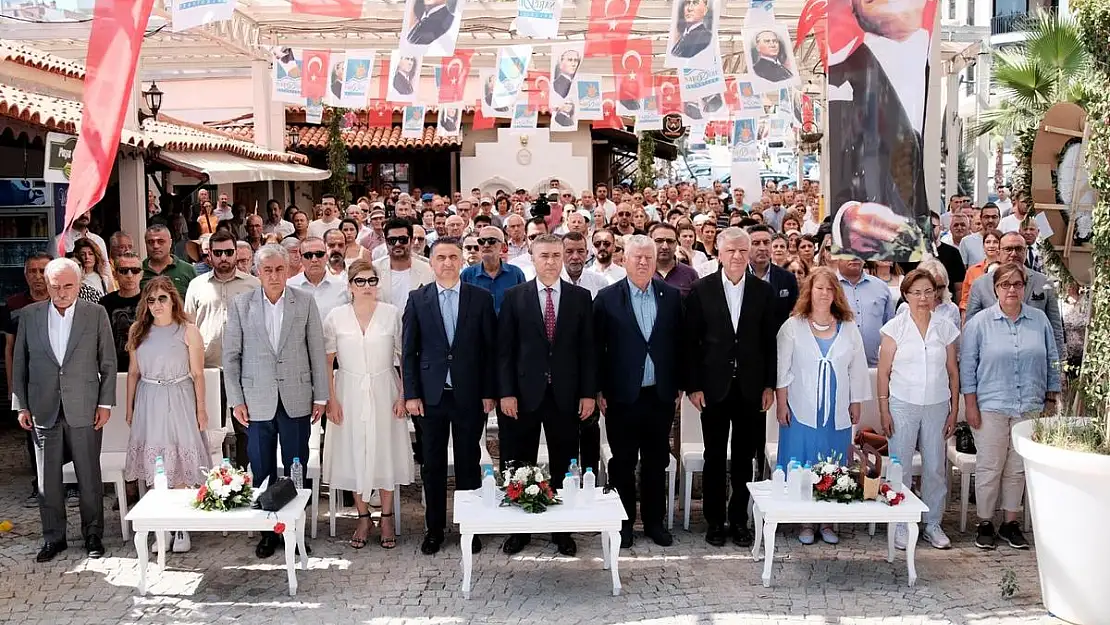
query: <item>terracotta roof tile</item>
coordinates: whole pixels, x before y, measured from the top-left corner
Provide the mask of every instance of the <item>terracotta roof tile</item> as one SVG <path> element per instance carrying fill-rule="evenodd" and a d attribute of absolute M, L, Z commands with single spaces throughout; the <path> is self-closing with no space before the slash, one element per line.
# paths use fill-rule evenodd
<path fill-rule="evenodd" d="M 425 126 L 423 136 L 417 139 L 403 138 L 401 126 L 381 127 L 369 127 L 365 125 L 357 125 L 343 132 L 344 142 L 348 149 L 355 150 L 412 149 L 428 149 L 461 145 L 461 137 L 437 137 L 435 126 Z M 299 131 L 300 139 L 298 148 L 316 150 L 327 150 L 328 130 L 326 126 L 291 126 Z"/>
<path fill-rule="evenodd" d="M 84 79 L 86 72 L 85 67 L 82 63 L 54 55 L 13 41 L 0 39 L 0 59 L 13 62 L 37 69 L 73 78 Z"/>
<path fill-rule="evenodd" d="M 0 83 L 0 115 L 17 119 L 52 130 L 73 134 L 78 134 L 82 113 L 82 104 L 76 101 L 30 92 L 8 85 Z M 139 148 L 151 147 L 151 141 L 140 133 L 124 129 L 121 134 L 121 143 Z"/>

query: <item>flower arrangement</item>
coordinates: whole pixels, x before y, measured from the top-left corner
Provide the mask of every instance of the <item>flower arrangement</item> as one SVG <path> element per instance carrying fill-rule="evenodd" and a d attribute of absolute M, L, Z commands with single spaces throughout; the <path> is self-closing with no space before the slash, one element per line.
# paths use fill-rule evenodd
<path fill-rule="evenodd" d="M 543 513 L 550 505 L 556 505 L 561 503 L 550 484 L 550 478 L 541 467 L 530 465 L 523 465 L 506 469 L 503 473 L 503 483 L 501 487 L 505 494 L 501 506 L 515 505 L 529 513 Z"/>
<path fill-rule="evenodd" d="M 905 494 L 897 491 L 887 482 L 883 482 L 880 486 L 878 499 L 884 503 L 891 506 L 897 505 L 905 499 Z"/>
<path fill-rule="evenodd" d="M 849 503 L 862 499 L 863 493 L 858 480 L 858 475 L 853 474 L 852 470 L 842 464 L 840 456 L 830 455 L 813 466 L 814 496 L 816 500 Z"/>
<path fill-rule="evenodd" d="M 194 508 L 209 511 L 216 510 L 224 511 L 251 505 L 253 491 L 251 481 L 251 476 L 241 469 L 227 466 L 221 466 L 208 471 L 204 481 L 198 490 L 193 504 Z"/>

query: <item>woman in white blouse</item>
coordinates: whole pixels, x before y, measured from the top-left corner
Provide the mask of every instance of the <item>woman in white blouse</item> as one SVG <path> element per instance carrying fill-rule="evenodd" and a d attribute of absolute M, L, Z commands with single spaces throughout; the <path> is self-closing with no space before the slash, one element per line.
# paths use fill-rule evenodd
<path fill-rule="evenodd" d="M 915 450 L 920 451 L 922 462 L 922 499 L 929 509 L 924 515 L 924 537 L 937 549 L 947 549 L 952 545 L 940 526 L 947 494 L 946 463 L 946 441 L 954 432 L 958 413 L 959 379 L 956 342 L 960 333 L 958 328 L 935 308 L 937 291 L 947 290 L 928 269 L 918 268 L 906 276 L 901 285 L 901 292 L 908 305 L 908 311 L 895 317 L 882 327 L 877 382 L 880 415 L 883 428 L 890 441 L 890 454 L 899 458 L 903 465 L 910 466 Z M 895 547 L 905 549 L 909 539 L 916 540 L 918 528 L 900 522 L 895 529 Z M 903 474 L 903 483 L 908 488 L 913 480 L 907 469 Z"/>
<path fill-rule="evenodd" d="M 962 325 L 962 316 L 958 305 L 953 302 L 951 292 L 949 288 L 949 278 L 947 270 L 941 262 L 935 258 L 928 258 L 917 265 L 917 269 L 924 270 L 931 274 L 936 283 L 935 303 L 933 312 L 954 325 L 958 330 Z M 897 313 L 900 314 L 910 309 L 910 301 L 903 295 L 901 299 L 905 300 L 898 307 Z M 959 347 L 957 342 L 956 349 L 958 355 Z"/>
<path fill-rule="evenodd" d="M 817 267 L 801 286 L 798 299 L 792 315 L 782 326 L 777 337 L 778 365 L 776 399 L 778 421 L 780 425 L 778 459 L 783 466 L 792 459 L 802 463 L 813 463 L 829 455 L 840 455 L 846 463 L 852 438 L 852 426 L 859 421 L 862 402 L 871 398 L 870 380 L 861 333 L 853 319 L 853 313 L 834 272 L 827 267 Z M 822 540 L 835 545 L 839 539 L 829 524 L 821 527 Z M 805 545 L 815 541 L 813 526 L 805 525 L 798 538 Z"/>

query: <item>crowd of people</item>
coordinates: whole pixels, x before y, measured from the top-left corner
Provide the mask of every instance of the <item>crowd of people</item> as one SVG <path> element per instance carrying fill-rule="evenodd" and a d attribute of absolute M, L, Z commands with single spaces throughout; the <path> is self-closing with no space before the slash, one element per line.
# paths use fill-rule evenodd
<path fill-rule="evenodd" d="M 554 181 L 541 199 L 525 191 L 439 195 L 390 189 L 361 198 L 341 211 L 336 198 L 325 194 L 311 213 L 270 200 L 263 215 L 244 215 L 222 195 L 215 206 L 201 190 L 194 216 L 177 215 L 142 232 L 147 256 L 137 256 L 130 233 L 116 232 L 106 244 L 83 215 L 60 238 L 68 257 L 35 254 L 25 260 L 27 291 L 6 302 L 7 372 L 37 474 L 28 503 L 41 509 L 44 543 L 37 560 L 46 562 L 65 549 L 66 498 L 80 507 L 85 548 L 93 558 L 104 554 L 100 437 L 113 405 L 122 401 L 131 430 L 125 477 L 148 484 L 163 470 L 171 487 L 196 487 L 209 461 L 208 421 L 228 419 L 230 457 L 261 482 L 309 455 L 309 438 L 318 420 L 324 430 L 322 481 L 352 494 L 359 520 L 349 545 L 364 549 L 373 530 L 370 507 L 382 506 L 379 546 L 397 545 L 391 504 L 398 486 L 412 483 L 419 466 L 425 501 L 424 554 L 441 549 L 447 524 L 448 446 L 452 447 L 456 488 L 478 489 L 487 419 L 496 418 L 501 463 L 535 463 L 543 431 L 556 488 L 571 460 L 598 472 L 601 427 L 613 451 L 606 473 L 628 512 L 620 543 L 630 548 L 638 514 L 647 539 L 669 546 L 665 481 L 682 396 L 699 411 L 705 448 L 704 501 L 707 543 L 750 545 L 747 486 L 763 462 L 767 413 L 780 424 L 777 461 L 813 462 L 832 453 L 848 456 L 864 403 L 875 399 L 892 456 L 921 458 L 920 492 L 928 507 L 923 538 L 939 549 L 951 545 L 941 526 L 946 497 L 945 444 L 956 427 L 961 400 L 979 452 L 976 477 L 979 547 L 1027 546 L 1017 519 L 1025 481 L 1008 429 L 1054 402 L 1062 388 L 1061 367 L 1082 328 L 1082 293 L 1070 289 L 1064 301 L 1040 269 L 1036 228 L 1021 197 L 975 209 L 956 197 L 943 218 L 935 214 L 931 257 L 913 266 L 833 255 L 829 221 L 819 215 L 816 183 L 779 189 L 772 183 L 752 202 L 740 191 L 680 184 L 638 192 L 604 185 L 575 194 Z M 222 368 L 222 415 L 206 414 L 203 368 Z M 800 542 L 839 542 L 833 527 L 800 527 Z M 60 467 L 72 459 L 79 481 L 67 497 Z M 269 557 L 280 543 L 267 532 L 255 548 L 258 557 Z M 501 547 L 508 554 L 523 550 L 531 536 L 513 534 Z M 577 553 L 573 536 L 551 536 L 562 554 Z M 116 371 L 127 371 L 126 397 L 115 397 Z M 189 550 L 189 536 L 178 531 L 173 549 Z M 908 529 L 899 526 L 895 544 L 905 549 Z M 1000 505 L 1004 521 L 996 532 L 993 520 Z"/>

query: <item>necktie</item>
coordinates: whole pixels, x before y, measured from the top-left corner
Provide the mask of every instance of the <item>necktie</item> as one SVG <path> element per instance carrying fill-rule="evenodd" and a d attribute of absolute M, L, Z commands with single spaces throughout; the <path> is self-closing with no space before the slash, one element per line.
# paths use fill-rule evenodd
<path fill-rule="evenodd" d="M 544 314 L 544 322 L 547 339 L 552 342 L 554 338 L 556 319 L 556 313 L 552 296 L 553 290 L 550 286 L 545 289 L 547 295 Z"/>
<path fill-rule="evenodd" d="M 445 310 L 443 311 L 445 324 L 445 330 L 449 345 L 452 345 L 456 329 L 457 317 L 454 302 L 455 292 L 452 290 L 444 290 Z"/>

